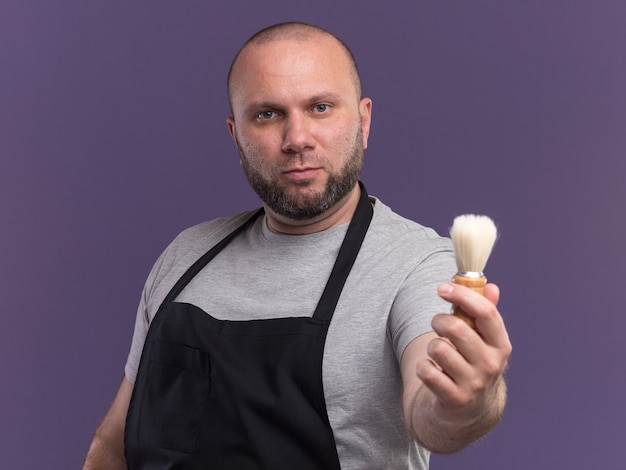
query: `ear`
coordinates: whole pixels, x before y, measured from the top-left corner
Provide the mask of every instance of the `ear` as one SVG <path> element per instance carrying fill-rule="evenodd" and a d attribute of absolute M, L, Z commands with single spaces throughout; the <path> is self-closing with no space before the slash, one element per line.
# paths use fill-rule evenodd
<path fill-rule="evenodd" d="M 237 145 L 235 129 L 235 124 L 234 117 L 230 116 L 226 118 L 226 122 L 228 129 L 229 133 L 235 144 L 236 147 Z"/>
<path fill-rule="evenodd" d="M 369 135 L 371 122 L 372 104 L 372 100 L 369 98 L 364 98 L 359 102 L 359 107 L 361 126 L 363 138 L 363 148 L 366 149 Z"/>
<path fill-rule="evenodd" d="M 235 124 L 234 117 L 230 116 L 226 118 L 226 121 L 227 127 L 233 141 L 239 153 L 239 146 L 237 142 Z M 241 160 L 241 155 L 240 158 L 240 164 L 243 164 Z"/>

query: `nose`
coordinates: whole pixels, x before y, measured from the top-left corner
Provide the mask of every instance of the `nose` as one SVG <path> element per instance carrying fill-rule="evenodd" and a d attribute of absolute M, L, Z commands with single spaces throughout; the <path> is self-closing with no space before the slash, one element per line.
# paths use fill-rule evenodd
<path fill-rule="evenodd" d="M 287 120 L 285 125 L 282 146 L 282 151 L 286 153 L 300 153 L 306 150 L 314 149 L 315 141 L 312 133 L 311 124 L 304 116 L 290 116 Z"/>

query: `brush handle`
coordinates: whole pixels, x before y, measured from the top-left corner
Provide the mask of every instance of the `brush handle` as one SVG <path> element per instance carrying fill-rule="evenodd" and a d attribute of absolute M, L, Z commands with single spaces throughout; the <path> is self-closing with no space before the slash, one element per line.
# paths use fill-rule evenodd
<path fill-rule="evenodd" d="M 452 277 L 452 281 L 457 284 L 462 285 L 469 288 L 482 295 L 484 294 L 484 287 L 486 284 L 487 280 L 484 276 L 476 278 L 465 277 L 458 274 Z M 454 305 L 452 312 L 455 316 L 459 317 L 475 330 L 476 328 L 475 321 L 473 317 L 464 312 L 460 307 Z"/>

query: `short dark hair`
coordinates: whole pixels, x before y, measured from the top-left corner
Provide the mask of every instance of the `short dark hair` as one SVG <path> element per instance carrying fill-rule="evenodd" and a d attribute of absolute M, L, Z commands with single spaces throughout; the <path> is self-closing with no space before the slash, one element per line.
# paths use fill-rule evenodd
<path fill-rule="evenodd" d="M 292 39 L 299 40 L 306 40 L 316 35 L 326 36 L 334 39 L 339 44 L 346 54 L 349 61 L 352 74 L 358 98 L 362 97 L 361 82 L 356 61 L 352 52 L 349 48 L 343 41 L 333 34 L 322 28 L 314 25 L 302 22 L 284 22 L 267 27 L 259 31 L 249 38 L 239 50 L 235 56 L 229 68 L 227 80 L 227 88 L 229 103 L 232 111 L 232 102 L 231 79 L 234 67 L 243 50 L 248 46 L 252 44 L 263 44 L 278 40 Z"/>

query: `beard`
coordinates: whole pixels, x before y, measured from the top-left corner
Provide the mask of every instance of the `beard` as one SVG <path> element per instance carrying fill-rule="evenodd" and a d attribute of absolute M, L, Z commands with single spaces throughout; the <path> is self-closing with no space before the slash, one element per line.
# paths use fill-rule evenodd
<path fill-rule="evenodd" d="M 261 173 L 258 168 L 251 164 L 249 157 L 238 142 L 238 147 L 243 169 L 250 185 L 264 203 L 276 213 L 293 220 L 303 220 L 312 219 L 324 213 L 349 194 L 357 183 L 362 169 L 364 152 L 362 136 L 362 131 L 359 126 L 356 137 L 344 154 L 348 156 L 343 166 L 338 171 L 329 173 L 327 181 L 322 191 L 299 196 L 289 194 L 286 188 L 282 186 L 276 177 L 268 177 Z M 304 188 L 311 184 L 311 180 L 302 180 L 295 184 Z M 315 160 L 315 157 L 300 156 L 301 163 Z M 280 168 L 275 173 L 280 174 L 282 170 Z"/>

